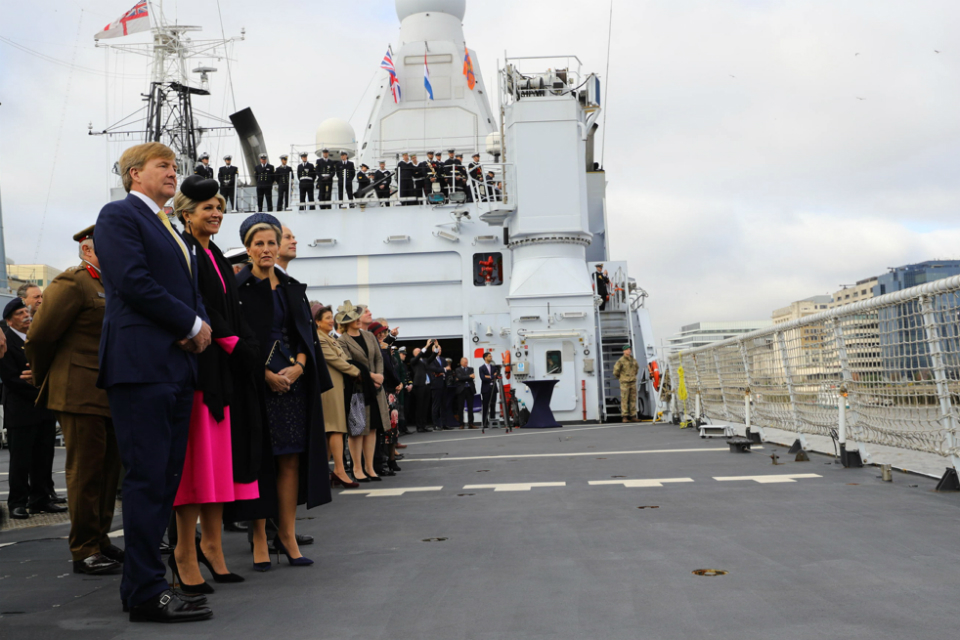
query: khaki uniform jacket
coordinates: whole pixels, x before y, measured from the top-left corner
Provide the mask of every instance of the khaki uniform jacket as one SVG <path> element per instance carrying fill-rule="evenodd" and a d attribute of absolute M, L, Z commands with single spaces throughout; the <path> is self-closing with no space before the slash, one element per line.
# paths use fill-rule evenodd
<path fill-rule="evenodd" d="M 348 433 L 344 392 L 344 375 L 355 377 L 359 375 L 359 369 L 347 361 L 347 355 L 336 339 L 319 331 L 318 335 L 323 355 L 334 387 L 322 393 L 323 413 L 326 433 Z"/>
<path fill-rule="evenodd" d="M 41 386 L 36 404 L 57 412 L 88 414 L 111 417 L 106 392 L 96 386 L 99 370 L 98 356 L 106 302 L 102 281 L 92 276 L 86 264 L 71 268 L 54 278 L 45 290 L 43 303 L 38 310 L 28 331 L 25 351 L 34 375 L 34 382 Z"/>
<path fill-rule="evenodd" d="M 639 365 L 636 359 L 631 356 L 622 356 L 616 363 L 613 370 L 614 377 L 618 378 L 621 383 L 635 383 L 637 380 L 637 376 L 639 369 Z"/>
<path fill-rule="evenodd" d="M 371 333 L 361 330 L 361 335 L 364 339 L 369 357 L 351 336 L 345 333 L 339 338 L 339 342 L 347 357 L 367 367 L 370 373 L 384 374 L 384 365 L 379 343 Z M 382 426 L 386 430 L 391 428 L 390 416 L 387 399 L 382 386 L 377 392 L 378 408 L 380 413 Z M 367 424 L 369 429 L 371 424 L 369 411 L 374 407 L 367 406 Z"/>

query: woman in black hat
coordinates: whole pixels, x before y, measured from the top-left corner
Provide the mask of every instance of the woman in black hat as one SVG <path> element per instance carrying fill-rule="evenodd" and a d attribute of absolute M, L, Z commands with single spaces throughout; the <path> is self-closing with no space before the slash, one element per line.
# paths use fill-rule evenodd
<path fill-rule="evenodd" d="M 263 395 L 269 438 L 264 454 L 275 461 L 275 478 L 266 472 L 260 476 L 261 496 L 244 515 L 232 514 L 235 520 L 253 519 L 254 566 L 263 572 L 270 568 L 265 522 L 266 518 L 278 517 L 278 532 L 273 541 L 275 550 L 286 555 L 291 566 L 311 565 L 313 561 L 301 555 L 296 538 L 295 527 L 297 502 L 306 502 L 308 509 L 326 503 L 331 499 L 321 393 L 332 386 L 317 338 L 305 293 L 306 287 L 275 267 L 281 236 L 281 224 L 273 215 L 258 213 L 249 217 L 241 224 L 240 234 L 251 260 L 237 275 L 242 310 L 260 345 L 260 374 L 267 385 Z"/>
<path fill-rule="evenodd" d="M 187 178 L 174 198 L 174 210 L 185 229 L 183 238 L 189 249 L 196 256 L 198 287 L 210 321 L 214 344 L 198 356 L 198 369 L 185 463 L 175 502 L 178 544 L 169 561 L 175 579 L 186 593 L 209 593 L 214 590 L 202 579 L 198 562 L 206 565 L 216 582 L 241 582 L 243 578 L 227 571 L 221 544 L 221 531 L 224 503 L 257 498 L 262 423 L 254 372 L 259 364 L 258 348 L 251 330 L 243 322 L 235 282 L 230 265 L 212 239 L 219 230 L 225 208 L 225 199 L 219 192 L 219 182 L 194 175 Z M 202 539 L 194 544 L 198 517 L 201 526 Z"/>

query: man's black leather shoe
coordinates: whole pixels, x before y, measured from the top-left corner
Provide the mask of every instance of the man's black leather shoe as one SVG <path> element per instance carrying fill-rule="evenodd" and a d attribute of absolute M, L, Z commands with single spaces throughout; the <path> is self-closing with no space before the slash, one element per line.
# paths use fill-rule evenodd
<path fill-rule="evenodd" d="M 167 590 L 143 603 L 130 608 L 129 618 L 131 622 L 162 622 L 166 623 L 179 622 L 188 622 L 204 620 L 211 618 L 213 613 L 209 607 L 184 601 L 179 595 L 172 591 Z"/>
<path fill-rule="evenodd" d="M 124 550 L 110 543 L 108 546 L 101 548 L 100 553 L 110 559 L 120 563 L 124 563 Z"/>
<path fill-rule="evenodd" d="M 48 502 L 48 503 L 28 508 L 29 513 L 33 514 L 48 513 L 62 513 L 68 511 L 67 508 L 59 505 Z"/>
<path fill-rule="evenodd" d="M 50 497 L 50 502 L 54 504 L 67 504 L 67 498 L 59 496 L 56 492 L 52 492 L 49 497 Z"/>
<path fill-rule="evenodd" d="M 232 532 L 247 532 L 249 528 L 248 522 L 226 522 L 224 525 L 224 530 Z"/>
<path fill-rule="evenodd" d="M 14 519 L 29 519 L 29 513 L 25 507 L 13 507 L 10 512 L 10 517 Z"/>
<path fill-rule="evenodd" d="M 179 590 L 174 589 L 172 592 L 183 601 L 190 604 L 199 605 L 205 605 L 208 601 L 205 594 L 186 594 Z M 130 609 L 126 601 L 122 600 L 122 608 L 124 613 L 129 613 Z"/>
<path fill-rule="evenodd" d="M 314 537 L 310 535 L 304 534 L 295 534 L 296 539 L 298 546 L 309 545 L 314 543 Z"/>
<path fill-rule="evenodd" d="M 108 557 L 102 553 L 96 553 L 82 560 L 73 562 L 73 569 L 74 573 L 90 575 L 99 575 L 115 573 L 122 569 L 121 563 Z"/>

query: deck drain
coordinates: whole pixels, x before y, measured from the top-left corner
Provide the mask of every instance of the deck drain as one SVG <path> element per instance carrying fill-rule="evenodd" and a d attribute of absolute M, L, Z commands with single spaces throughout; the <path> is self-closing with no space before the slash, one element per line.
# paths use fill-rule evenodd
<path fill-rule="evenodd" d="M 638 506 L 638 509 L 656 509 L 661 508 L 657 505 L 649 505 L 645 506 Z"/>
<path fill-rule="evenodd" d="M 439 542 L 446 541 L 449 539 L 445 537 L 434 537 L 432 538 L 423 539 L 422 542 Z"/>
<path fill-rule="evenodd" d="M 620 475 L 614 475 L 610 477 L 613 478 L 625 478 L 628 476 Z"/>
<path fill-rule="evenodd" d="M 695 575 L 700 576 L 706 576 L 706 577 L 727 575 L 729 573 L 725 570 L 713 569 L 698 569 L 691 572 Z"/>
<path fill-rule="evenodd" d="M 489 472 L 489 470 L 477 470 L 478 473 L 483 472 Z"/>
<path fill-rule="evenodd" d="M 847 483 L 847 486 L 859 486 L 859 483 Z"/>
<path fill-rule="evenodd" d="M 602 457 L 600 457 L 595 459 L 599 460 L 605 460 L 608 458 Z"/>
<path fill-rule="evenodd" d="M 472 493 L 461 493 L 456 495 L 459 497 L 469 496 L 473 496 L 476 494 Z"/>

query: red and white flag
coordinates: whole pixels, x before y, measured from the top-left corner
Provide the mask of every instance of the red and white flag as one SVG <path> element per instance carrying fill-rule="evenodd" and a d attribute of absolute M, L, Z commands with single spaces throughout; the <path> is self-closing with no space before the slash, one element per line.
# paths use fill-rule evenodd
<path fill-rule="evenodd" d="M 117 20 L 106 26 L 102 31 L 95 35 L 96 40 L 108 38 L 120 37 L 149 30 L 151 26 L 148 9 L 148 4 L 146 0 L 141 0 L 130 10 Z"/>

